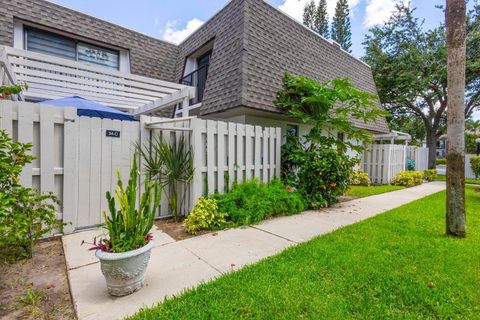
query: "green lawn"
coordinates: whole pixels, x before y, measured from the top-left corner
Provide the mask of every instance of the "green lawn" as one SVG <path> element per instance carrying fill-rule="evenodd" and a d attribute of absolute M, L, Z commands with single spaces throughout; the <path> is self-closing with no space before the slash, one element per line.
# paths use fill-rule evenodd
<path fill-rule="evenodd" d="M 480 185 L 480 180 L 473 179 L 469 178 L 466 178 L 465 181 L 465 183 L 469 184 L 473 184 Z M 446 176 L 444 175 L 437 175 L 436 179 L 434 180 L 439 181 L 446 181 Z"/>
<path fill-rule="evenodd" d="M 350 186 L 346 193 L 344 194 L 347 196 L 351 196 L 359 198 L 375 195 L 398 190 L 399 190 L 406 188 L 401 186 L 385 185 L 379 185 L 377 186 Z"/>
<path fill-rule="evenodd" d="M 240 318 L 257 319 L 480 319 L 480 252 L 478 248 L 480 241 L 480 193 L 468 186 L 467 191 L 468 229 L 468 239 L 455 239 L 444 236 L 445 192 L 438 193 L 396 209 L 379 216 L 342 229 L 289 249 L 280 254 L 196 288 L 151 309 L 143 310 L 131 319 L 236 319 Z"/>

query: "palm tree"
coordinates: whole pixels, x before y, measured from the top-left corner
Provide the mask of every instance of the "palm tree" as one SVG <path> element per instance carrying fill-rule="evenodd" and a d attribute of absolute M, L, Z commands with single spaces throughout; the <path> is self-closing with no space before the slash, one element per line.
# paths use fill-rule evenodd
<path fill-rule="evenodd" d="M 466 236 L 465 191 L 465 124 L 464 115 L 465 93 L 466 46 L 466 0 L 447 0 L 445 13 L 446 17 L 448 58 L 447 63 L 448 100 L 447 109 L 447 172 L 446 231 L 447 235 L 462 237 Z"/>

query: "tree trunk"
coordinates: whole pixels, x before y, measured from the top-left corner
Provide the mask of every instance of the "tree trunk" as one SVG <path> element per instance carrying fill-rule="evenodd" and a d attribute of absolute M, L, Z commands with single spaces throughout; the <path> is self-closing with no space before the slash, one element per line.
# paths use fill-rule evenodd
<path fill-rule="evenodd" d="M 436 137 L 435 130 L 432 129 L 430 130 L 427 129 L 426 136 L 426 144 L 429 150 L 428 153 L 428 168 L 431 169 L 435 169 L 436 167 Z"/>
<path fill-rule="evenodd" d="M 466 4 L 465 0 L 446 0 L 446 7 L 447 44 L 448 54 L 447 70 L 448 92 L 447 119 L 447 175 L 446 180 L 447 188 L 446 211 L 446 233 L 453 236 L 462 237 L 466 236 L 465 191 L 465 141 L 464 137 L 465 125 L 464 107 L 465 99 L 465 75 L 466 53 Z"/>

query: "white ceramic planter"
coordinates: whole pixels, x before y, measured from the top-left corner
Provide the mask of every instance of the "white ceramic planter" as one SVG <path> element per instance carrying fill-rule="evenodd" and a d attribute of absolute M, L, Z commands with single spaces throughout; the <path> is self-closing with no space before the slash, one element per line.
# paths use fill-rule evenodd
<path fill-rule="evenodd" d="M 138 249 L 122 253 L 111 253 L 97 250 L 95 254 L 100 261 L 101 265 L 101 270 L 105 277 L 109 294 L 113 296 L 123 296 L 128 295 L 138 290 L 143 287 L 145 276 L 147 266 L 150 258 L 151 250 L 153 247 L 153 241 L 150 241 L 148 244 Z"/>

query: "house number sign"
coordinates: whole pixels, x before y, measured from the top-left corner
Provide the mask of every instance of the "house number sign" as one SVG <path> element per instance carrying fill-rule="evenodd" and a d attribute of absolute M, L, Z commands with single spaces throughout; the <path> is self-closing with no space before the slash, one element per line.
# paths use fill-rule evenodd
<path fill-rule="evenodd" d="M 106 130 L 106 137 L 119 138 L 120 138 L 120 131 L 114 130 Z"/>

